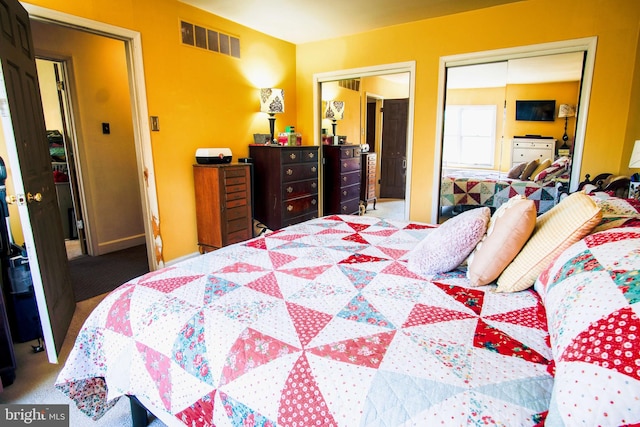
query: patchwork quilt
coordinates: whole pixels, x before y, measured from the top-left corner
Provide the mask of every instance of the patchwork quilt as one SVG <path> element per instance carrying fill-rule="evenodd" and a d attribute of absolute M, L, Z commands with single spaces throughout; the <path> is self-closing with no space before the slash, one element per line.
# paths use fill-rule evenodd
<path fill-rule="evenodd" d="M 475 171 L 458 171 L 454 173 L 443 177 L 441 182 L 440 199 L 441 206 L 458 206 L 463 205 L 492 207 L 496 209 L 515 195 L 522 195 L 535 203 L 538 214 L 546 212 L 554 206 L 558 201 L 561 182 L 568 182 L 568 177 L 561 177 L 557 180 L 540 183 L 532 181 L 525 181 L 506 178 L 504 174 L 494 172 L 486 173 Z"/>
<path fill-rule="evenodd" d="M 552 392 L 551 351 L 544 309 L 536 292 L 494 293 L 494 287 L 470 288 L 463 269 L 427 278 L 407 270 L 406 256 L 418 242 L 434 229 L 430 225 L 360 216 L 327 216 L 290 227 L 212 252 L 131 280 L 106 297 L 87 320 L 55 384 L 90 417 L 98 419 L 124 394 L 140 396 L 153 403 L 153 410 L 182 423 L 195 426 L 371 426 L 484 425 L 534 426 L 544 422 Z"/>
<path fill-rule="evenodd" d="M 607 426 L 640 426 L 640 228 L 623 226 L 594 233 L 571 246 L 554 261 L 538 278 L 535 287 L 545 302 L 554 362 L 555 380 L 546 426 L 598 425 Z M 636 201 L 617 200 L 609 206 L 608 214 L 617 209 L 617 215 L 630 215 L 629 203 L 637 205 Z"/>

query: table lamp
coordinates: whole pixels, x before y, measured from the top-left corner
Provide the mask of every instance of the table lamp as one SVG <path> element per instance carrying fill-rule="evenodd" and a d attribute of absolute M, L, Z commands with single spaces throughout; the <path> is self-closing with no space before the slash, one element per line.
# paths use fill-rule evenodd
<path fill-rule="evenodd" d="M 275 119 L 275 114 L 280 113 L 284 113 L 284 90 L 275 88 L 262 88 L 260 91 L 260 111 L 269 114 L 270 139 L 269 143 L 273 143 L 274 139 Z"/>
<path fill-rule="evenodd" d="M 325 106 L 324 113 L 324 118 L 332 120 L 332 127 L 334 139 L 334 144 L 338 143 L 337 142 L 336 132 L 337 120 L 342 120 L 344 116 L 344 111 L 345 105 L 344 101 L 331 100 L 333 101 L 327 101 Z"/>

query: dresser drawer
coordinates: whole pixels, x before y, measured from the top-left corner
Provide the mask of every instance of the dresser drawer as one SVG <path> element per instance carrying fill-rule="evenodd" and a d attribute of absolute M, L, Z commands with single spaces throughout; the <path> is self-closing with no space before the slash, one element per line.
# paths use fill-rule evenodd
<path fill-rule="evenodd" d="M 549 158 L 549 159 L 553 160 L 553 156 L 551 151 L 547 149 L 527 148 L 515 148 L 513 151 L 513 155 L 512 162 L 515 163 L 529 162 L 535 159 L 542 160 Z"/>
<path fill-rule="evenodd" d="M 359 171 L 355 171 L 357 172 L 353 172 L 342 174 L 340 177 L 340 186 L 346 186 L 355 184 L 359 182 L 360 182 L 360 175 Z"/>
<path fill-rule="evenodd" d="M 359 171 L 360 169 L 360 159 L 361 158 L 357 157 L 356 158 L 342 159 L 340 161 L 340 171 L 341 173 L 354 171 Z"/>
<path fill-rule="evenodd" d="M 318 190 L 318 182 L 317 178 L 312 180 L 300 181 L 287 183 L 287 184 L 283 186 L 283 200 L 286 200 L 303 196 L 317 194 Z"/>
<path fill-rule="evenodd" d="M 318 149 L 288 149 L 284 148 L 286 149 L 282 149 L 281 157 L 283 165 L 284 164 L 298 163 L 305 162 L 318 162 Z"/>
<path fill-rule="evenodd" d="M 343 214 L 354 214 L 358 212 L 359 210 L 359 198 L 355 198 L 357 199 L 347 200 L 349 201 L 343 201 L 340 206 L 340 213 Z"/>
<path fill-rule="evenodd" d="M 302 215 L 309 213 L 317 212 L 318 208 L 318 195 L 311 195 L 311 196 L 285 201 L 283 204 L 283 218 L 287 219 Z"/>
<path fill-rule="evenodd" d="M 359 197 L 360 189 L 359 185 L 350 185 L 352 186 L 347 186 L 340 189 L 340 193 L 341 197 L 342 200 L 346 200 Z"/>
<path fill-rule="evenodd" d="M 300 164 L 291 164 L 283 166 L 282 171 L 282 182 L 289 182 L 301 180 L 317 178 L 318 174 L 318 168 L 317 164 L 313 163 L 304 163 Z"/>
<path fill-rule="evenodd" d="M 307 162 L 318 162 L 318 148 L 314 148 L 310 149 L 303 149 L 302 152 L 302 160 L 300 161 Z"/>
<path fill-rule="evenodd" d="M 358 146 L 349 147 L 343 146 L 340 151 L 340 158 L 344 159 L 347 158 L 355 158 L 360 156 L 361 152 L 360 147 Z"/>

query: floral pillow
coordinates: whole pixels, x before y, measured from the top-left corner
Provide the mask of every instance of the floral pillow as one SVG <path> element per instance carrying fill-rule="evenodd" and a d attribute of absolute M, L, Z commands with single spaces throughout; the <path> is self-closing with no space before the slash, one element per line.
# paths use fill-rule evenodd
<path fill-rule="evenodd" d="M 565 250 L 539 277 L 534 286 L 539 293 L 545 305 L 555 369 L 554 385 L 546 425 L 635 425 L 640 422 L 640 317 L 640 228 L 612 228 L 611 229 L 588 235 Z"/>
<path fill-rule="evenodd" d="M 640 201 L 633 199 L 623 199 L 611 196 L 603 192 L 591 193 L 591 196 L 598 207 L 600 207 L 603 217 L 601 221 L 593 232 L 602 231 L 613 227 L 630 226 L 640 226 Z"/>

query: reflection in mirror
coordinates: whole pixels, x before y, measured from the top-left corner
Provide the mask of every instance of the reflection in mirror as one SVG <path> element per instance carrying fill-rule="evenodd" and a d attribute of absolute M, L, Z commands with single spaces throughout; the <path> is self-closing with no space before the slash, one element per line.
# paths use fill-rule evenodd
<path fill-rule="evenodd" d="M 485 205 L 494 210 L 515 194 L 522 194 L 534 201 L 539 215 L 555 205 L 563 191 L 568 191 L 571 172 L 571 157 L 576 130 L 576 117 L 558 118 L 560 105 L 569 105 L 576 110 L 579 105 L 584 52 L 568 53 L 522 58 L 496 62 L 447 68 L 440 195 L 439 223 L 466 209 Z M 563 135 L 567 123 L 567 141 L 564 147 Z M 523 111 L 522 107 L 530 107 L 534 110 Z M 532 103 L 515 101 L 541 101 Z"/>
<path fill-rule="evenodd" d="M 322 144 L 342 143 L 360 145 L 363 152 L 361 160 L 360 200 L 366 215 L 395 219 L 405 219 L 406 170 L 407 116 L 409 95 L 409 72 L 368 76 L 356 76 L 336 81 L 326 81 L 321 83 L 320 94 L 323 104 L 321 122 Z M 328 102 L 337 100 L 344 101 L 343 119 L 336 121 L 336 129 L 337 139 L 333 138 L 333 121 L 326 117 L 325 108 Z M 386 102 L 386 114 L 381 113 Z"/>

